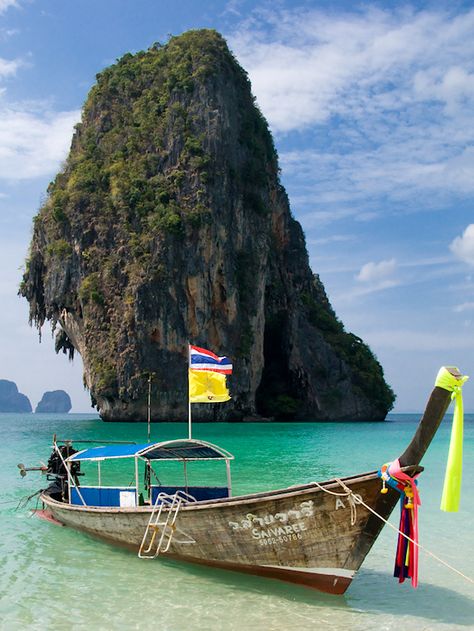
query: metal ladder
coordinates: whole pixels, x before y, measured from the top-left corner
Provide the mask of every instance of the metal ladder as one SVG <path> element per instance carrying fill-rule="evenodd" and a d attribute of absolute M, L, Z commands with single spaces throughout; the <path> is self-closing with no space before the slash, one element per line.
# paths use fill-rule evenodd
<path fill-rule="evenodd" d="M 171 495 L 162 492 L 157 495 L 138 553 L 138 558 L 149 559 L 154 559 L 160 554 L 168 551 L 175 532 L 177 528 L 175 524 L 178 514 L 182 504 L 188 502 L 196 502 L 195 498 L 181 490 Z M 181 531 L 180 532 L 187 537 L 187 541 L 181 541 L 178 543 L 195 543 L 193 539 Z M 167 513 L 162 517 L 164 507 Z"/>

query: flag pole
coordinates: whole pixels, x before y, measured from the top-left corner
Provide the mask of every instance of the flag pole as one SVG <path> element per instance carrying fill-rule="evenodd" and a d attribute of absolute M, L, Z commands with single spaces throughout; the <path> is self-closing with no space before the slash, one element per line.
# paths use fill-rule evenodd
<path fill-rule="evenodd" d="M 189 373 L 191 365 L 191 354 L 190 345 L 188 341 L 188 438 L 191 439 L 192 437 L 192 425 L 191 408 L 191 404 L 189 388 Z"/>
<path fill-rule="evenodd" d="M 150 442 L 151 428 L 151 390 L 152 374 L 154 373 L 149 373 L 148 380 L 148 390 L 147 413 L 147 440 L 148 444 Z"/>

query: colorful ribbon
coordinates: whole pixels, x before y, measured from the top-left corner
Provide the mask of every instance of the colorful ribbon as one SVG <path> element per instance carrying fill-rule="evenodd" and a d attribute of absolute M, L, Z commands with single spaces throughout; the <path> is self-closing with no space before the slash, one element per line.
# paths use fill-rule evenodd
<path fill-rule="evenodd" d="M 449 512 L 458 512 L 460 501 L 462 475 L 463 439 L 463 410 L 462 387 L 464 383 L 468 380 L 469 376 L 461 376 L 459 370 L 453 367 L 442 367 L 438 374 L 435 385 L 451 392 L 451 397 L 455 402 L 449 450 L 440 509 Z"/>
<path fill-rule="evenodd" d="M 418 520 L 418 507 L 421 503 L 416 481 L 417 474 L 412 477 L 402 471 L 398 459 L 389 465 L 387 471 L 388 475 L 397 482 L 397 488 L 402 485 L 401 508 L 400 522 L 399 529 L 400 533 L 398 539 L 394 575 L 398 577 L 400 584 L 407 578 L 411 578 L 412 585 L 415 589 L 418 584 L 418 541 L 419 537 Z M 406 539 L 403 534 L 410 538 L 411 540 Z"/>

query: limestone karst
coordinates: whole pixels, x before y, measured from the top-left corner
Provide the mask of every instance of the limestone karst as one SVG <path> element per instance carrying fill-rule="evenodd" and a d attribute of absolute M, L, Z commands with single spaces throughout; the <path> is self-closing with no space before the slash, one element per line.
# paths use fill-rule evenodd
<path fill-rule="evenodd" d="M 153 373 L 152 418 L 156 420 L 185 420 L 187 413 L 187 342 L 231 356 L 235 367 L 230 380 L 231 402 L 217 406 L 195 405 L 196 419 L 237 420 L 261 416 L 283 419 L 318 420 L 383 420 L 395 397 L 385 382 L 380 364 L 360 338 L 345 331 L 330 305 L 321 281 L 310 269 L 302 228 L 291 214 L 287 195 L 279 180 L 278 158 L 267 124 L 252 96 L 249 80 L 218 33 L 204 30 L 188 32 L 138 54 L 128 54 L 100 73 L 87 98 L 65 165 L 48 188 L 47 198 L 36 217 L 28 262 L 20 291 L 30 302 L 30 320 L 40 328 L 48 319 L 56 330 L 56 350 L 82 354 L 85 383 L 104 420 L 146 420 L 148 374 Z"/>

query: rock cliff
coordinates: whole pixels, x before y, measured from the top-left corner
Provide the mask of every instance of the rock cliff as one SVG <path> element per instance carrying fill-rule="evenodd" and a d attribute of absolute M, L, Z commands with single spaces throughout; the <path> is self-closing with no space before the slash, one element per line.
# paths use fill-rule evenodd
<path fill-rule="evenodd" d="M 36 407 L 35 413 L 68 413 L 71 409 L 72 406 L 70 397 L 64 390 L 57 390 L 55 391 L 48 391 L 44 393 L 41 400 Z"/>
<path fill-rule="evenodd" d="M 291 214 L 287 196 L 280 182 L 277 156 L 269 129 L 251 94 L 249 80 L 228 49 L 222 37 L 212 30 L 192 31 L 134 55 L 128 54 L 99 74 L 85 104 L 65 166 L 49 187 L 47 199 L 36 217 L 29 257 L 20 292 L 30 303 L 30 321 L 40 328 L 48 319 L 56 331 L 56 350 L 83 356 L 85 383 L 104 420 L 146 420 L 147 376 L 154 372 L 152 414 L 154 420 L 185 420 L 187 411 L 187 341 L 232 357 L 235 369 L 230 381 L 232 401 L 224 405 L 193 405 L 194 419 L 238 420 L 260 415 L 280 419 L 337 420 L 382 420 L 394 401 L 393 393 L 384 381 L 382 368 L 360 338 L 346 331 L 332 309 L 319 278 L 310 269 L 302 230 Z"/>
<path fill-rule="evenodd" d="M 5 413 L 28 413 L 32 412 L 32 406 L 27 396 L 19 392 L 16 384 L 11 381 L 2 379 L 0 382 L 0 412 Z"/>

